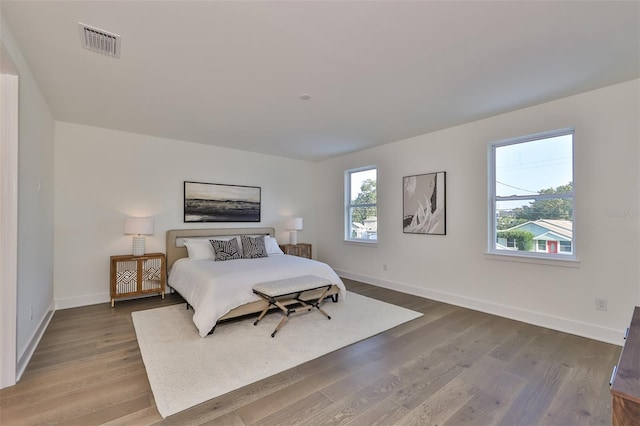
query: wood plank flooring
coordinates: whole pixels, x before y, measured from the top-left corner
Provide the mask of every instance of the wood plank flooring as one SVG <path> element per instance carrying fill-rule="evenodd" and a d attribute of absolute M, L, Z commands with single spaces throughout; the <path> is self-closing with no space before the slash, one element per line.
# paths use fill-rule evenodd
<path fill-rule="evenodd" d="M 608 381 L 612 366 L 618 361 L 620 347 L 603 343 L 352 281 L 344 280 L 350 291 L 422 312 L 424 316 L 386 332 L 164 419 L 157 412 L 137 343 L 130 312 L 184 302 L 178 295 L 170 295 L 164 300 L 157 297 L 118 302 L 113 310 L 108 303 L 56 312 L 21 381 L 15 386 L 0 391 L 0 422 L 3 426 L 26 425 L 299 425 L 609 425 L 611 413 Z"/>

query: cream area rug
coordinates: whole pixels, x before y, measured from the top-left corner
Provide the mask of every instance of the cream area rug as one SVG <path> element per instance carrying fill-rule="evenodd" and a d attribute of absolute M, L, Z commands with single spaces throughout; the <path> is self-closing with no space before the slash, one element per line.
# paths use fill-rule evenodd
<path fill-rule="evenodd" d="M 279 311 L 268 314 L 257 326 L 253 325 L 255 318 L 220 324 L 212 335 L 201 339 L 192 321 L 193 310 L 187 310 L 184 304 L 136 312 L 132 313 L 137 338 L 157 408 L 163 418 L 293 367 L 369 337 L 421 316 L 420 313 L 353 293 L 349 293 L 336 304 L 330 301 L 323 303 L 323 308 L 331 317 L 331 321 L 315 310 L 306 313 L 292 314 L 289 320 L 272 339 L 271 334 L 282 317 Z"/>

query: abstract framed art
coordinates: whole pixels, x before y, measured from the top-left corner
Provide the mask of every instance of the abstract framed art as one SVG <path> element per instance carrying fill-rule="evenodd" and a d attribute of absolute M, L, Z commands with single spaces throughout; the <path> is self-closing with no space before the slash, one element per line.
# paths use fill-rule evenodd
<path fill-rule="evenodd" d="M 184 222 L 261 222 L 261 187 L 192 182 L 184 181 Z"/>
<path fill-rule="evenodd" d="M 442 235 L 446 235 L 446 172 L 430 173 L 403 177 L 403 233 Z"/>

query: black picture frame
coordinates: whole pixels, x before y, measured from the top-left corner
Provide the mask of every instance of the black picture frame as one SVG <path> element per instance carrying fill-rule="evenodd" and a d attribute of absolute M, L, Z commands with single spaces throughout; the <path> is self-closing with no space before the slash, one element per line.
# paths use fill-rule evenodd
<path fill-rule="evenodd" d="M 413 234 L 446 235 L 446 171 L 407 176 L 403 177 L 403 232 Z"/>
<path fill-rule="evenodd" d="M 205 222 L 261 222 L 261 187 L 184 181 L 184 223 Z"/>

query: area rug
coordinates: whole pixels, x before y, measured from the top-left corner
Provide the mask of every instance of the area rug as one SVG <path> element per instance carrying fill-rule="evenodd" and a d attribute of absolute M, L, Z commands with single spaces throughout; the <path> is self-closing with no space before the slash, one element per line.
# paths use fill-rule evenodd
<path fill-rule="evenodd" d="M 419 317 L 421 313 L 348 292 L 346 297 L 337 303 L 327 302 L 322 307 L 331 317 L 330 321 L 320 313 L 312 311 L 293 315 L 273 339 L 270 335 L 282 317 L 280 312 L 269 313 L 257 326 L 253 325 L 255 318 L 222 324 L 217 327 L 214 334 L 204 338 L 200 338 L 192 321 L 193 310 L 187 310 L 184 304 L 142 311 L 133 312 L 132 316 L 139 345 L 157 408 L 163 418 L 301 364 Z"/>

